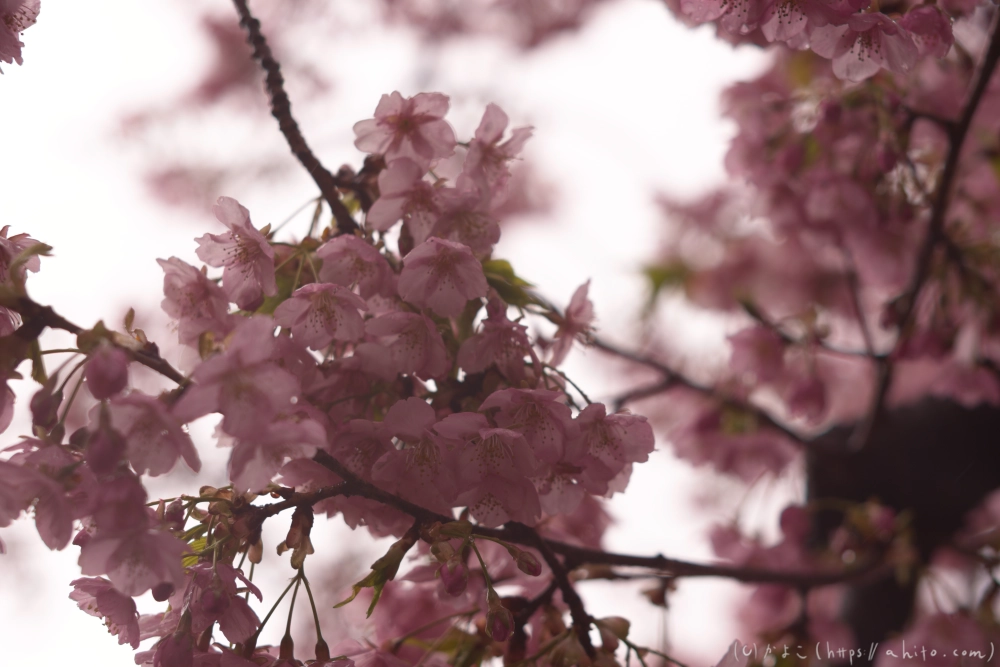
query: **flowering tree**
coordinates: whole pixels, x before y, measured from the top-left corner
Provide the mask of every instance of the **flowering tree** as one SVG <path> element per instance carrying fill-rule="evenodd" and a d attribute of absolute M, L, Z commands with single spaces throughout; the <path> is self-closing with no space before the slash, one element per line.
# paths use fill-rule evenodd
<path fill-rule="evenodd" d="M 628 620 L 588 609 L 576 588 L 585 579 L 651 579 L 650 603 L 665 606 L 676 579 L 718 576 L 757 586 L 742 614 L 754 652 L 736 642 L 720 664 L 905 664 L 909 658 L 890 641 L 901 637 L 943 666 L 990 658 L 996 638 L 997 552 L 1000 402 L 995 217 L 1000 209 L 1000 86 L 993 75 L 1000 56 L 997 8 L 976 2 L 881 6 L 861 0 L 794 2 L 688 0 L 670 8 L 690 23 L 714 22 L 723 37 L 772 49 L 770 71 L 725 93 L 727 112 L 740 128 L 726 160 L 736 183 L 695 202 L 664 199 L 666 250 L 645 269 L 655 293 L 681 290 L 691 303 L 737 322 L 728 367 L 714 374 L 682 368 L 665 343 L 626 349 L 595 336 L 587 283 L 560 310 L 494 254 L 503 210 L 515 188 L 511 166 L 532 134 L 490 103 L 472 137 L 458 137 L 446 119 L 450 99 L 442 93 L 386 94 L 352 130 L 365 163 L 331 173 L 314 153 L 295 120 L 281 69 L 245 0 L 233 0 L 280 132 L 320 192 L 306 236 L 254 224 L 249 211 L 232 198 L 220 196 L 213 210 L 221 226 L 196 239 L 197 267 L 178 257 L 164 258 L 164 310 L 175 322 L 184 373 L 127 316 L 121 327 L 77 325 L 30 297 L 26 280 L 51 248 L 22 233 L 0 232 L 0 428 L 9 427 L 15 411 L 11 382 L 37 382 L 29 407 L 34 433 L 8 443 L 0 460 L 0 528 L 28 512 L 49 549 L 78 546 L 81 573 L 70 597 L 137 651 L 135 663 L 165 667 L 263 665 L 475 665 L 495 659 L 511 665 L 681 664 L 630 636 Z M 738 525 L 720 526 L 710 535 L 719 563 L 606 551 L 601 540 L 609 521 L 600 500 L 625 490 L 633 469 L 654 450 L 653 424 L 622 408 L 639 401 L 659 415 L 678 456 L 749 483 L 805 463 L 806 499 L 783 509 L 777 544 L 745 535 Z M 350 634 L 329 626 L 329 601 L 314 593 L 305 566 L 318 558 L 311 539 L 317 512 L 395 541 L 338 605 L 367 609 L 362 641 L 325 641 Z M 386 0 L 386 12 L 438 35 L 487 27 L 491 16 L 527 47 L 583 22 L 590 3 L 472 3 L 461 12 Z M 202 464 L 185 425 L 209 414 L 221 415 L 215 438 L 230 449 L 227 485 L 151 500 L 145 483 L 183 463 L 196 472 Z M 644 376 L 609 406 L 593 401 L 559 368 L 575 344 L 591 345 Z M 38 17 L 38 0 L 0 0 L 0 60 L 21 64 L 21 33 Z M 968 594 L 951 604 L 922 604 L 917 593 L 943 572 L 966 581 Z M 267 602 L 253 580 L 255 567 L 285 567 L 285 551 L 294 574 L 283 594 Z M 301 588 L 309 599 L 315 644 L 296 643 L 291 615 Z M 291 611 L 279 646 L 260 645 L 259 635 L 289 591 Z M 272 556 L 262 539 L 265 523 L 290 514 L 290 528 Z M 134 387 L 138 365 L 174 383 L 157 396 Z M 43 347 L 46 328 L 76 336 L 71 350 Z M 150 592 L 161 612 L 139 615 L 134 598 Z M 528 324 L 547 319 L 551 336 L 532 336 Z"/>

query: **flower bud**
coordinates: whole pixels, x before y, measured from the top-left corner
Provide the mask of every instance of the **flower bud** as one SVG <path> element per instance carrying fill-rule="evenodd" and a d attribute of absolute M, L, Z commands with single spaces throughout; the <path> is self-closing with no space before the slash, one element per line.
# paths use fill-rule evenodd
<path fill-rule="evenodd" d="M 438 574 L 444 586 L 445 593 L 455 598 L 465 592 L 468 582 L 468 571 L 464 564 L 456 558 L 443 563 L 438 570 Z"/>
<path fill-rule="evenodd" d="M 447 523 L 441 526 L 440 533 L 443 537 L 466 539 L 471 535 L 473 526 L 470 522 L 462 520 Z"/>
<path fill-rule="evenodd" d="M 173 595 L 175 588 L 173 584 L 165 581 L 158 584 L 152 588 L 152 596 L 156 601 L 161 602 L 168 600 Z"/>
<path fill-rule="evenodd" d="M 58 375 L 53 375 L 39 391 L 35 393 L 30 402 L 30 407 L 33 425 L 41 427 L 46 430 L 50 429 L 57 423 L 57 411 L 63 399 L 63 392 L 56 390 L 58 383 Z"/>
<path fill-rule="evenodd" d="M 128 355 L 122 350 L 105 342 L 93 351 L 86 365 L 84 375 L 88 389 L 97 400 L 104 400 L 110 398 L 125 389 L 128 381 Z"/>
<path fill-rule="evenodd" d="M 501 642 L 506 641 L 513 631 L 514 625 L 513 615 L 497 600 L 495 604 L 491 604 L 488 611 L 486 621 L 486 630 L 488 634 L 494 641 Z"/>
<path fill-rule="evenodd" d="M 521 550 L 515 558 L 515 562 L 519 570 L 530 576 L 540 576 L 542 569 L 541 564 L 535 555 L 527 551 Z"/>

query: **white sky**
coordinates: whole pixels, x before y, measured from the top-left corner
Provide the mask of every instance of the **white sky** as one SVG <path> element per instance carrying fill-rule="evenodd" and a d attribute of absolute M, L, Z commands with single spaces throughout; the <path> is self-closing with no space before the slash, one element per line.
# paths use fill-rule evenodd
<path fill-rule="evenodd" d="M 321 158 L 332 168 L 361 159 L 350 143 L 352 123 L 370 116 L 380 94 L 397 89 L 412 95 L 431 65 L 442 69 L 430 78 L 433 89 L 462 99 L 492 99 L 508 112 L 514 125 L 535 125 L 528 156 L 559 189 L 560 198 L 552 220 L 529 220 L 506 229 L 498 253 L 557 303 L 566 303 L 576 286 L 589 279 L 601 328 L 625 341 L 644 294 L 637 270 L 656 248 L 659 219 L 651 197 L 658 188 L 691 195 L 722 178 L 721 162 L 730 128 L 718 120 L 717 94 L 725 83 L 749 77 L 763 66 L 761 54 L 718 43 L 708 29 L 694 32 L 674 23 L 656 1 L 632 0 L 611 5 L 581 34 L 561 40 L 528 58 L 514 57 L 493 45 L 466 42 L 428 55 L 401 32 L 347 32 L 328 52 L 354 65 L 338 79 L 337 109 L 304 123 L 307 131 L 322 124 Z M 85 327 L 102 318 L 116 325 L 127 307 L 154 314 L 162 297 L 162 271 L 153 259 L 174 255 L 195 262 L 193 237 L 215 229 L 209 210 L 199 216 L 167 209 L 148 198 L 117 133 L 121 115 L 184 91 L 210 52 L 181 13 L 186 3 L 44 0 L 39 22 L 26 33 L 25 66 L 6 66 L 0 82 L 5 176 L 0 187 L 0 223 L 55 246 L 54 255 L 28 283 L 30 294 Z M 2 531 L 10 553 L 0 560 L 0 665 L 71 659 L 78 667 L 132 665 L 131 649 L 117 646 L 97 622 L 68 600 L 69 581 L 78 576 L 76 547 L 55 554 L 46 550 L 28 522 Z M 693 519 L 693 495 L 721 487 L 718 481 L 694 474 L 660 450 L 649 464 L 637 467 L 629 492 L 612 503 L 621 524 L 612 530 L 607 544 L 614 549 L 704 560 L 709 554 L 703 538 L 705 518 Z M 699 659 L 718 658 L 736 633 L 717 582 L 683 584 L 665 621 L 671 639 Z M 638 637 L 654 646 L 661 639 L 665 620 L 646 605 L 624 604 L 638 586 L 584 585 L 592 614 L 631 616 Z M 281 196 L 258 189 L 217 194 L 234 196 L 249 208 L 257 226 L 279 221 L 313 193 L 302 174 Z M 611 394 L 608 376 L 591 365 L 592 354 L 574 352 L 566 370 L 595 398 Z M 218 478 L 226 456 L 202 440 L 198 449 Z M 456 123 L 459 134 L 469 136 L 479 116 L 469 111 Z M 0 439 L 4 447 L 26 430 L 21 420 Z M 218 148 L 239 155 L 240 144 Z M 728 516 L 716 507 L 711 520 Z"/>

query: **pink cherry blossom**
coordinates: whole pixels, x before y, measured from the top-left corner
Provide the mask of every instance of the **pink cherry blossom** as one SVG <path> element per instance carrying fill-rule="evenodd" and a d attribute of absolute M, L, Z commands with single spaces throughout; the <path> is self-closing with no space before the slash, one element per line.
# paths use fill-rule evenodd
<path fill-rule="evenodd" d="M 211 331 L 220 339 L 230 332 L 234 325 L 233 317 L 229 313 L 229 299 L 220 287 L 214 282 L 208 279 L 205 274 L 174 256 L 167 260 L 157 259 L 164 272 L 164 294 L 166 298 L 162 302 L 162 308 L 167 314 L 178 321 L 178 332 L 181 344 L 196 345 L 202 332 Z"/>
<path fill-rule="evenodd" d="M 155 476 L 170 472 L 180 457 L 195 472 L 200 471 L 201 463 L 190 438 L 163 402 L 150 396 L 135 392 L 127 396 L 114 399 L 109 406 L 112 427 L 125 437 L 127 458 L 137 473 Z"/>
<path fill-rule="evenodd" d="M 311 458 L 317 450 L 326 444 L 327 436 L 326 430 L 322 423 L 303 414 L 296 414 L 285 419 L 277 420 L 266 428 L 246 437 L 237 438 L 229 462 L 229 475 L 235 489 L 242 492 L 257 492 L 263 489 L 287 461 L 303 458 Z"/>
<path fill-rule="evenodd" d="M 438 194 L 440 201 L 440 213 L 430 232 L 431 236 L 450 240 L 466 245 L 478 256 L 484 257 L 489 255 L 500 237 L 500 228 L 497 220 L 491 209 L 493 203 L 488 192 L 475 187 L 461 177 L 456 188 L 442 188 Z"/>
<path fill-rule="evenodd" d="M 481 412 L 497 411 L 492 415 L 497 425 L 520 433 L 539 459 L 547 463 L 554 463 L 563 458 L 567 445 L 579 435 L 569 407 L 559 401 L 562 396 L 561 391 L 506 389 L 492 393 L 479 407 Z"/>
<path fill-rule="evenodd" d="M 392 376 L 399 374 L 413 374 L 423 378 L 435 378 L 447 373 L 451 366 L 441 334 L 432 320 L 425 315 L 403 312 L 390 312 L 368 321 L 365 326 L 367 334 L 378 341 L 378 346 L 367 350 L 361 345 L 355 354 L 367 359 L 373 357 L 390 362 L 388 366 Z M 374 365 L 375 359 L 371 359 L 370 367 Z"/>
<path fill-rule="evenodd" d="M 449 107 L 448 97 L 439 93 L 421 93 L 411 98 L 403 98 L 399 91 L 388 95 L 383 95 L 375 111 L 374 118 L 356 123 L 353 128 L 356 135 L 355 146 L 366 153 L 382 154 L 387 163 L 402 157 L 409 158 L 425 169 L 436 159 L 451 156 L 457 142 L 451 126 L 443 119 Z"/>
<path fill-rule="evenodd" d="M 645 417 L 634 415 L 626 411 L 608 415 L 603 404 L 595 403 L 586 407 L 577 417 L 576 423 L 580 431 L 582 449 L 587 458 L 581 480 L 591 493 L 605 495 L 610 491 L 609 483 L 634 463 L 645 462 L 654 449 L 655 441 L 652 428 Z"/>
<path fill-rule="evenodd" d="M 829 25 L 816 28 L 810 36 L 810 46 L 817 54 L 833 60 L 833 71 L 838 78 L 854 81 L 861 81 L 872 76 L 882 67 L 897 73 L 907 73 L 917 59 L 918 51 L 908 31 L 883 14 L 875 12 L 850 15 L 845 25 Z"/>
<path fill-rule="evenodd" d="M 494 365 L 513 385 L 520 385 L 526 375 L 524 358 L 528 356 L 532 359 L 536 368 L 540 365 L 524 325 L 509 320 L 506 315 L 506 304 L 499 300 L 491 298 L 487 305 L 487 317 L 482 324 L 482 330 L 464 341 L 459 349 L 458 358 L 459 366 L 468 373 L 479 373 Z"/>
<path fill-rule="evenodd" d="M 299 288 L 290 298 L 279 305 L 274 312 L 274 320 L 282 326 L 291 329 L 293 336 L 302 344 L 316 350 L 323 350 L 335 340 L 351 342 L 360 339 L 364 333 L 364 323 L 359 310 L 368 310 L 365 302 L 352 292 L 342 286 L 326 283 L 313 283 Z"/>
<path fill-rule="evenodd" d="M 350 287 L 358 286 L 361 296 L 366 299 L 378 295 L 389 296 L 394 293 L 394 276 L 391 268 L 385 258 L 372 246 L 361 239 L 348 235 L 341 235 L 327 242 L 317 250 L 316 255 L 323 263 L 319 271 L 319 281 Z"/>
<path fill-rule="evenodd" d="M 366 222 L 373 230 L 386 231 L 401 219 L 405 219 L 408 230 L 416 243 L 422 243 L 430 235 L 430 230 L 440 213 L 439 195 L 433 185 L 423 179 L 426 170 L 410 159 L 402 158 L 393 161 L 379 175 L 379 197 L 366 215 Z"/>
<path fill-rule="evenodd" d="M 458 479 L 465 489 L 458 497 L 458 502 L 468 506 L 473 516 L 484 525 L 495 526 L 510 520 L 533 523 L 541 513 L 537 491 L 527 478 L 534 474 L 537 464 L 523 436 L 515 431 L 499 428 L 492 428 L 484 415 L 468 413 L 455 413 L 436 424 L 434 430 L 444 447 L 456 447 L 458 459 Z"/>
<path fill-rule="evenodd" d="M 921 55 L 942 58 L 946 56 L 954 42 L 951 21 L 937 6 L 928 4 L 915 7 L 906 13 L 899 21 L 899 25 L 910 33 Z"/>
<path fill-rule="evenodd" d="M 589 280 L 575 290 L 554 338 L 554 342 L 551 349 L 550 365 L 559 366 L 565 359 L 574 340 L 584 336 L 590 331 L 595 318 L 593 305 L 588 296 L 590 282 Z"/>
<path fill-rule="evenodd" d="M 406 301 L 420 307 L 426 307 L 443 317 L 458 316 L 469 300 L 486 296 L 488 287 L 482 266 L 466 245 L 432 237 L 405 256 L 398 287 L 400 296 Z"/>
<path fill-rule="evenodd" d="M 138 596 L 162 582 L 170 582 L 177 588 L 183 584 L 184 578 L 181 562 L 182 556 L 188 549 L 187 544 L 172 536 L 159 531 L 144 531 L 120 536 L 103 536 L 100 532 L 89 540 L 82 548 L 79 560 L 82 573 L 86 575 L 99 575 L 106 574 L 116 589 L 129 596 Z"/>
<path fill-rule="evenodd" d="M 38 272 L 40 268 L 40 259 L 38 255 L 31 256 L 20 268 L 16 276 L 10 274 L 11 265 L 15 258 L 30 247 L 37 245 L 38 241 L 23 233 L 8 237 L 10 225 L 0 228 L 0 283 L 8 283 L 12 278 L 22 282 L 26 279 L 27 271 Z M 32 4 L 30 0 L 0 0 L 0 18 L 4 15 L 4 2 L 13 3 L 11 11 L 18 12 L 17 5 L 23 2 L 22 9 Z M 2 36 L 4 20 L 0 19 L 0 36 Z M 2 51 L 0 51 L 0 60 L 2 60 Z"/>
<path fill-rule="evenodd" d="M 87 439 L 85 454 L 85 460 L 92 471 L 100 476 L 108 475 L 118 468 L 125 456 L 126 444 L 124 437 L 112 426 L 108 409 L 106 404 L 102 403 L 92 411 L 92 420 L 95 424 Z"/>
<path fill-rule="evenodd" d="M 406 444 L 402 449 L 388 449 L 372 466 L 372 479 L 380 486 L 424 507 L 447 513 L 454 504 L 458 485 L 449 459 L 449 453 L 443 448 L 430 429 L 437 420 L 433 408 L 421 399 L 412 398 L 395 403 L 390 409 L 383 422 L 384 426 L 391 435 Z"/>
<path fill-rule="evenodd" d="M 118 637 L 119 644 L 129 643 L 133 649 L 138 649 L 140 641 L 140 633 L 137 610 L 134 600 L 116 590 L 110 582 L 102 578 L 80 578 L 70 583 L 74 589 L 68 597 L 77 602 L 79 608 L 90 615 L 103 619 L 111 635 Z"/>
<path fill-rule="evenodd" d="M 273 363 L 277 347 L 273 334 L 273 322 L 272 318 L 259 316 L 244 321 L 235 331 L 227 349 L 222 353 L 203 361 L 192 374 L 193 383 L 175 404 L 173 412 L 183 423 L 213 412 L 221 412 L 223 416 L 222 428 L 230 435 L 252 437 L 267 425 L 274 415 L 290 407 L 292 398 L 299 394 L 299 383 L 295 376 Z"/>
<path fill-rule="evenodd" d="M 220 629 L 229 641 L 236 643 L 245 642 L 259 627 L 260 621 L 245 599 L 239 595 L 238 586 L 242 585 L 260 601 L 262 597 L 260 590 L 239 570 L 228 564 L 219 562 L 213 566 L 209 563 L 200 563 L 190 568 L 187 588 L 183 598 L 195 601 L 190 605 L 192 634 L 199 634 L 218 621 Z"/>
<path fill-rule="evenodd" d="M 274 296 L 277 292 L 274 267 L 274 252 L 264 236 L 251 225 L 249 212 L 234 199 L 221 196 L 214 208 L 217 219 L 231 230 L 225 234 L 207 234 L 197 239 L 199 246 L 196 252 L 199 258 L 210 266 L 224 267 L 222 285 L 229 299 L 245 310 L 255 310 L 260 304 L 264 296 Z"/>
<path fill-rule="evenodd" d="M 123 391 L 127 387 L 129 357 L 123 350 L 107 342 L 103 342 L 97 349 L 92 352 L 84 370 L 84 375 L 88 389 L 97 400 L 105 400 Z"/>
<path fill-rule="evenodd" d="M 19 38 L 19 34 L 35 23 L 40 10 L 40 0 L 0 0 L 0 62 L 22 64 L 21 51 L 23 44 Z"/>
<path fill-rule="evenodd" d="M 732 350 L 730 361 L 730 369 L 738 375 L 750 373 L 760 382 L 771 382 L 779 378 L 784 370 L 785 343 L 777 333 L 768 327 L 760 326 L 751 326 L 728 337 Z"/>
<path fill-rule="evenodd" d="M 527 140 L 532 136 L 533 128 L 525 127 L 512 130 L 512 136 L 504 142 L 500 141 L 509 122 L 508 116 L 495 104 L 489 102 L 469 148 L 462 171 L 483 190 L 498 192 L 504 189 L 510 176 L 507 163 L 518 156 Z"/>

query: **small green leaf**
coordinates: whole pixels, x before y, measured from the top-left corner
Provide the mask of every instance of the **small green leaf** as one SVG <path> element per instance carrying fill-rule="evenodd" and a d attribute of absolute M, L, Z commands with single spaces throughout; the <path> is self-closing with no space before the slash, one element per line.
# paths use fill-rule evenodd
<path fill-rule="evenodd" d="M 516 275 L 509 261 L 498 259 L 494 259 L 483 262 L 483 268 L 485 276 L 489 285 L 494 288 L 504 301 L 511 305 L 523 307 L 536 302 L 535 298 L 530 294 L 529 290 L 533 285 Z"/>
<path fill-rule="evenodd" d="M 134 308 L 130 308 L 127 313 L 124 319 L 124 327 L 127 332 L 131 332 L 133 325 L 135 316 L 135 312 Z"/>

